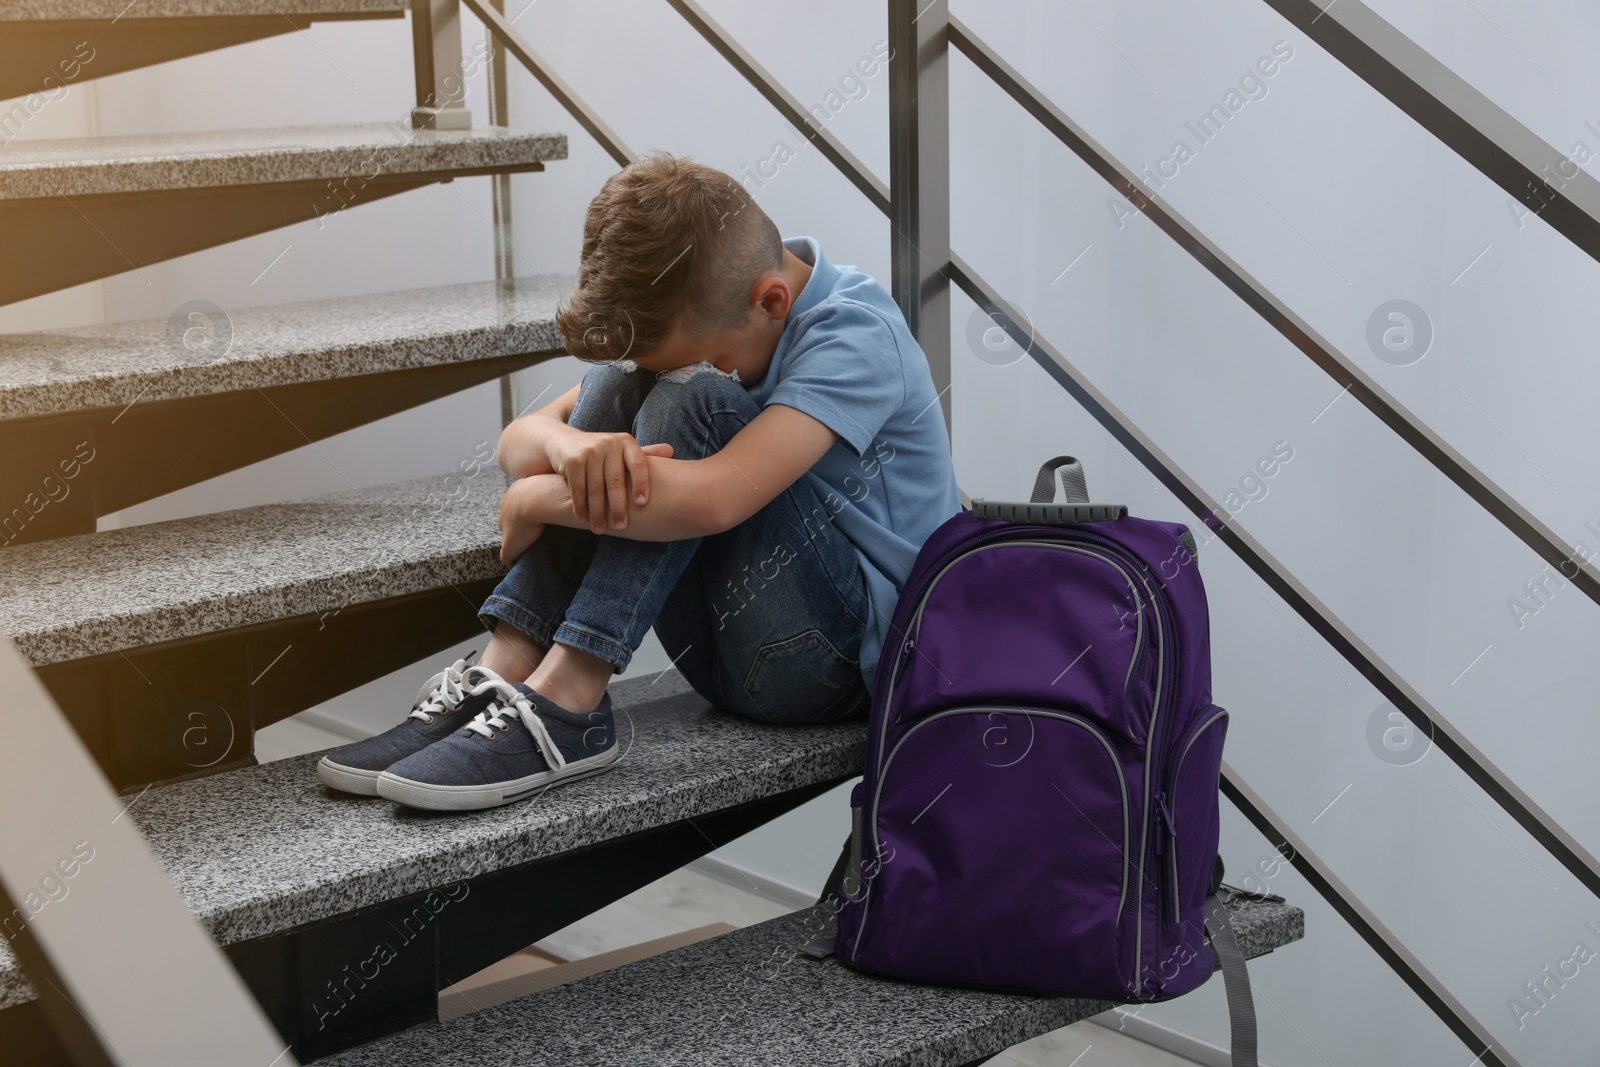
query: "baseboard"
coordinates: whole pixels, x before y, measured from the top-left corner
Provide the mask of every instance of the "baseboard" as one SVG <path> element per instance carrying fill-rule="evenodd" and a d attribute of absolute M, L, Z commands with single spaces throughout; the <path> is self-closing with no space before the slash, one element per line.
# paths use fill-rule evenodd
<path fill-rule="evenodd" d="M 294 718 L 314 726 L 324 729 L 353 741 L 364 740 L 374 735 L 374 731 L 316 710 L 312 709 L 298 713 Z"/>
<path fill-rule="evenodd" d="M 708 855 L 689 864 L 690 868 L 739 888 L 755 892 L 774 901 L 798 910 L 812 906 L 817 902 L 817 895 L 779 881 L 717 857 Z"/>
<path fill-rule="evenodd" d="M 439 995 L 439 1020 L 443 1022 L 568 983 L 736 930 L 735 926 L 719 922 L 610 952 L 552 966 L 539 966 L 511 976 L 483 983 L 452 986 Z"/>
<path fill-rule="evenodd" d="M 1232 1060 L 1229 1050 L 1216 1046 L 1184 1033 L 1140 1017 L 1136 1012 L 1121 1008 L 1117 1008 L 1094 1017 L 1090 1021 L 1172 1054 L 1192 1061 L 1205 1067 L 1231 1067 Z"/>

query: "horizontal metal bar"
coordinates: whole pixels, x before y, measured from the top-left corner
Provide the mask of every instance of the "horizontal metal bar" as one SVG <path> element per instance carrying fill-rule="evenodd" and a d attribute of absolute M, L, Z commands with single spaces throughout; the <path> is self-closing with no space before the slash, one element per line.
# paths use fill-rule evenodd
<path fill-rule="evenodd" d="M 1141 187 L 1126 168 L 959 21 L 950 18 L 950 41 L 1043 126 L 1124 196 L 1149 219 L 1440 472 L 1592 600 L 1600 604 L 1600 571 L 1382 388 L 1333 345 L 1159 197 Z"/>
<path fill-rule="evenodd" d="M 545 59 L 539 55 L 502 14 L 483 0 L 461 0 L 484 24 L 491 32 L 581 125 L 620 166 L 626 166 L 639 158 L 614 130 L 559 76 Z"/>
<path fill-rule="evenodd" d="M 1224 760 L 1221 781 L 1222 792 L 1402 980 L 1476 1055 L 1474 1062 L 1493 1067 L 1520 1067 L 1519 1063 L 1489 1032 L 1445 986 L 1304 842 Z"/>
<path fill-rule="evenodd" d="M 1267 4 L 1460 156 L 1590 256 L 1600 261 L 1600 183 L 1359 0 L 1341 0 L 1333 5 L 1321 0 L 1264 0 Z"/>
<path fill-rule="evenodd" d="M 884 214 L 890 214 L 890 189 L 828 130 L 810 121 L 811 115 L 798 100 L 785 89 L 694 0 L 666 0 L 672 7 L 794 127 L 816 146 L 818 150 Z"/>
<path fill-rule="evenodd" d="M 1600 862 L 1471 742 L 1394 669 L 1243 528 L 1229 521 L 1227 510 L 1217 503 L 1033 327 L 1021 325 L 1025 320 L 963 261 L 953 254 L 950 277 L 1050 374 L 1078 403 L 1230 548 L 1348 662 L 1418 727 L 1490 797 L 1509 814 L 1591 892 L 1600 897 Z"/>

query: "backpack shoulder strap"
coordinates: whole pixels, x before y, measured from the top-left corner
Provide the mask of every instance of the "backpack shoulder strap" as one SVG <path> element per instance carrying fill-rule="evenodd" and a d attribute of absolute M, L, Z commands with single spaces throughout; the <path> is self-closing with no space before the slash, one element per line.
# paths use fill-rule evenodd
<path fill-rule="evenodd" d="M 1223 973 L 1230 1023 L 1231 1067 L 1258 1067 L 1257 1030 L 1252 994 L 1245 961 L 1232 926 L 1228 902 L 1234 896 L 1229 887 L 1218 886 L 1205 900 L 1205 924 L 1213 950 Z"/>

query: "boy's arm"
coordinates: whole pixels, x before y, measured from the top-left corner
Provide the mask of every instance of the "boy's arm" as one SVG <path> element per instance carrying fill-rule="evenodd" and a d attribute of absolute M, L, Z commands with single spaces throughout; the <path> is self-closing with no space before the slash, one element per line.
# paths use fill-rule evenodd
<path fill-rule="evenodd" d="M 564 394 L 542 408 L 514 420 L 503 430 L 497 445 L 497 462 L 506 473 L 516 478 L 552 472 L 553 468 L 546 447 L 549 436 L 567 428 L 581 386 L 575 386 Z"/>
<path fill-rule="evenodd" d="M 650 491 L 646 505 L 639 505 L 629 498 L 625 528 L 609 528 L 606 533 L 650 541 L 678 540 L 717 534 L 740 524 L 790 486 L 824 455 L 838 437 L 832 429 L 808 414 L 782 404 L 771 404 L 729 441 L 721 451 L 705 459 L 685 460 L 648 456 Z M 501 525 L 551 523 L 578 528 L 590 528 L 589 522 L 575 518 L 565 478 L 543 472 L 514 483 L 502 507 Z"/>
<path fill-rule="evenodd" d="M 538 411 L 515 420 L 503 431 L 496 451 L 499 464 L 506 473 L 521 479 L 546 474 L 558 474 L 565 479 L 569 491 L 579 497 L 574 512 L 579 522 L 588 522 L 596 533 L 603 532 L 609 519 L 614 526 L 625 517 L 630 488 L 639 503 L 647 502 L 650 491 L 648 456 L 671 457 L 673 448 L 665 443 L 643 446 L 628 432 L 587 432 L 569 425 L 580 387 L 576 387 Z"/>

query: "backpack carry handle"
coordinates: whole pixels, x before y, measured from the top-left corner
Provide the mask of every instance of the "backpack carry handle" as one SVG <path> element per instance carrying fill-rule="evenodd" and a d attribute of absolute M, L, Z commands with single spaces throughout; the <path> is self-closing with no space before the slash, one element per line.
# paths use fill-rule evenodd
<path fill-rule="evenodd" d="M 1062 455 L 1048 460 L 1040 467 L 1029 502 L 1048 504 L 1054 500 L 1053 474 L 1059 470 L 1064 502 L 1071 504 L 1088 504 L 1090 499 L 1088 494 L 1085 475 L 1081 464 L 1075 457 Z"/>
<path fill-rule="evenodd" d="M 1061 525 L 1112 520 L 1127 516 L 1126 505 L 1093 504 L 1089 502 L 1086 479 L 1081 463 L 1074 457 L 1062 455 L 1052 458 L 1042 465 L 1036 478 L 1030 500 L 1026 502 L 991 501 L 978 498 L 972 499 L 971 510 L 977 517 L 1030 524 Z M 1053 504 L 1055 475 L 1059 471 L 1065 502 Z"/>

